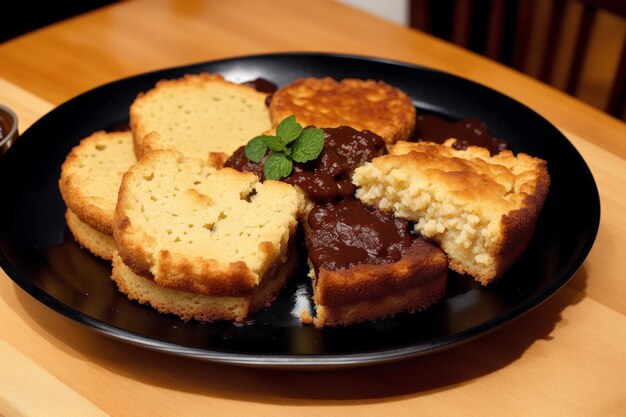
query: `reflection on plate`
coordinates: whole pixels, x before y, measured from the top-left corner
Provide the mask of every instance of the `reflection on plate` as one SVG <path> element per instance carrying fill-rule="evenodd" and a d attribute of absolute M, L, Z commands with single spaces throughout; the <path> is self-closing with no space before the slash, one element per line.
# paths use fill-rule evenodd
<path fill-rule="evenodd" d="M 420 355 L 450 347 L 480 335 L 507 322 L 541 303 L 567 282 L 582 263 L 594 242 L 600 215 L 598 192 L 588 167 L 568 140 L 543 118 L 514 100 L 477 84 L 440 72 L 405 64 L 369 58 L 322 54 L 278 54 L 235 58 L 148 73 L 102 86 L 64 103 L 33 125 L 0 161 L 0 178 L 11 179 L 4 186 L 0 217 L 0 265 L 20 287 L 51 308 L 106 335 L 152 349 L 205 360 L 267 367 L 339 367 L 377 363 Z M 426 311 L 347 327 L 318 329 L 300 324 L 299 312 L 311 302 L 306 267 L 299 269 L 275 302 L 247 324 L 183 322 L 126 299 L 110 280 L 110 266 L 80 248 L 66 229 L 63 215 L 65 208 L 57 187 L 61 164 L 71 148 L 93 131 L 120 125 L 128 119 L 128 107 L 138 93 L 152 87 L 160 79 L 205 71 L 221 73 L 229 80 L 240 82 L 262 77 L 281 85 L 301 76 L 380 79 L 409 93 L 419 110 L 435 113 L 451 119 L 477 118 L 485 122 L 495 136 L 508 140 L 517 152 L 525 152 L 547 160 L 552 181 L 551 190 L 529 246 L 522 258 L 495 284 L 485 288 L 469 279 L 452 273 L 445 299 Z"/>

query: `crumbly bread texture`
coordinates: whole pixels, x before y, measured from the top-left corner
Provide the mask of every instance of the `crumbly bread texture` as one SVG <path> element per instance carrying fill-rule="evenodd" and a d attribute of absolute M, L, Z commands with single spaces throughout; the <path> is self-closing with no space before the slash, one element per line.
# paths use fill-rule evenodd
<path fill-rule="evenodd" d="M 186 156 L 206 160 L 208 155 L 212 154 L 217 166 L 239 147 L 246 144 L 249 140 L 271 128 L 269 113 L 265 101 L 267 94 L 259 92 L 251 87 L 226 81 L 220 74 L 205 74 L 189 75 L 179 79 L 159 81 L 154 88 L 143 94 L 139 95 L 130 107 L 130 123 L 134 139 L 135 151 L 138 158 L 154 150 L 165 149 L 177 150 Z"/>
<path fill-rule="evenodd" d="M 487 150 L 479 147 L 470 147 L 465 151 L 452 149 L 453 138 L 442 145 L 425 142 L 417 143 L 398 142 L 391 150 L 391 154 L 376 158 L 371 162 L 355 170 L 353 181 L 359 188 L 355 196 L 365 203 L 378 205 L 382 210 L 393 210 L 396 216 L 415 221 L 415 228 L 421 235 L 438 243 L 450 258 L 450 268 L 460 273 L 470 274 L 484 285 L 499 277 L 522 254 L 531 238 L 537 219 L 547 195 L 550 181 L 546 161 L 520 153 L 515 157 L 511 151 L 503 151 L 492 158 Z"/>
<path fill-rule="evenodd" d="M 67 225 L 77 242 L 82 246 L 86 248 L 95 255 L 109 261 L 112 259 L 115 248 L 115 243 L 112 236 L 101 232 L 91 227 L 79 219 L 72 211 L 68 209 L 65 215 Z"/>
<path fill-rule="evenodd" d="M 277 90 L 272 97 L 270 105 L 270 114 L 274 127 L 290 115 L 295 114 L 297 121 L 304 126 L 315 126 L 320 128 L 347 125 L 359 130 L 369 130 L 379 135 L 390 145 L 399 140 L 408 140 L 414 130 L 416 119 L 416 112 L 411 100 L 404 92 L 381 81 L 353 79 L 345 79 L 339 82 L 329 77 L 319 79 L 315 78 L 299 79 Z"/>
<path fill-rule="evenodd" d="M 289 243 L 296 230 L 297 222 L 296 217 L 303 204 L 301 197 L 291 185 L 275 181 L 260 183 L 254 174 L 241 172 L 228 168 L 216 170 L 202 160 L 187 158 L 175 151 L 156 151 L 146 155 L 125 174 L 120 188 L 114 231 L 116 245 L 122 259 L 136 274 L 154 278 L 153 282 L 162 287 L 212 296 L 246 296 L 258 290 L 266 273 L 271 269 L 286 263 Z"/>
<path fill-rule="evenodd" d="M 99 232 L 111 236 L 118 191 L 123 175 L 136 161 L 133 151 L 132 136 L 130 132 L 107 132 L 99 131 L 84 139 L 75 147 L 71 151 L 62 165 L 59 186 L 62 197 L 67 206 L 80 221 Z"/>
<path fill-rule="evenodd" d="M 184 320 L 194 319 L 204 321 L 212 321 L 221 319 L 242 322 L 252 313 L 270 304 L 291 274 L 295 267 L 295 256 L 289 256 L 276 275 L 264 280 L 258 291 L 246 296 L 212 296 L 162 287 L 150 279 L 137 274 L 124 264 L 120 256 L 116 252 L 113 258 L 112 280 L 117 284 L 119 290 L 132 300 L 136 300 L 142 304 L 148 304 L 161 313 L 176 314 Z"/>
<path fill-rule="evenodd" d="M 402 312 L 413 312 L 425 309 L 436 302 L 444 296 L 447 282 L 448 259 L 440 249 L 420 238 L 398 261 L 390 264 L 371 264 L 357 265 L 347 269 L 334 271 L 321 268 L 316 276 L 312 266 L 309 274 L 313 282 L 316 315 L 314 321 L 315 327 L 346 325 L 389 317 Z"/>

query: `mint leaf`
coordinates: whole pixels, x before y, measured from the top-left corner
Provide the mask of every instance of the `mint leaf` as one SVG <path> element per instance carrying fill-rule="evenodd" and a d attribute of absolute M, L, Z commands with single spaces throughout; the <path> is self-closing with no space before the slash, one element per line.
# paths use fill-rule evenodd
<path fill-rule="evenodd" d="M 265 136 L 262 136 L 264 142 L 267 147 L 274 151 L 283 151 L 286 149 L 286 145 L 284 141 L 279 137 L 275 136 L 263 135 Z"/>
<path fill-rule="evenodd" d="M 292 150 L 293 150 L 292 157 L 294 161 L 302 163 L 316 159 L 324 148 L 324 133 L 322 129 L 316 128 L 307 128 L 302 133 L 294 142 Z"/>
<path fill-rule="evenodd" d="M 291 173 L 293 165 L 292 160 L 287 157 L 281 153 L 271 153 L 266 159 L 264 163 L 264 174 L 266 179 L 275 180 L 279 180 L 279 179 L 287 176 Z"/>
<path fill-rule="evenodd" d="M 301 133 L 304 128 L 299 124 L 296 121 L 295 115 L 291 115 L 280 122 L 276 129 L 277 136 L 283 139 L 284 143 L 288 144 L 295 140 Z"/>
<path fill-rule="evenodd" d="M 260 162 L 265 155 L 267 151 L 267 147 L 264 142 L 263 136 L 258 136 L 250 140 L 247 144 L 244 152 L 246 157 L 251 161 L 256 163 Z"/>

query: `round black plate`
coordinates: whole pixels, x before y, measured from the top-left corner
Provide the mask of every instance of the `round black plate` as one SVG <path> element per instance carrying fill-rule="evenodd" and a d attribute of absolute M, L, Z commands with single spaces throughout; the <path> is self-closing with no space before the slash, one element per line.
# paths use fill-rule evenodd
<path fill-rule="evenodd" d="M 600 215 L 599 198 L 592 175 L 578 152 L 556 128 L 525 106 L 481 85 L 438 71 L 385 60 L 325 54 L 278 54 L 235 58 L 158 71 L 113 82 L 90 91 L 59 106 L 28 129 L 0 161 L 0 176 L 3 180 L 3 201 L 0 205 L 0 265 L 19 286 L 47 306 L 99 332 L 144 347 L 200 359 L 237 364 L 276 367 L 325 367 L 370 364 L 415 356 L 451 347 L 487 332 L 538 305 L 566 283 L 583 262 L 595 239 Z M 495 136 L 509 140 L 517 152 L 525 152 L 548 161 L 552 187 L 527 252 L 494 286 L 482 287 L 468 278 L 452 274 L 445 299 L 424 312 L 340 328 L 318 329 L 300 324 L 299 312 L 309 305 L 310 290 L 305 270 L 299 270 L 271 307 L 255 315 L 254 320 L 246 324 L 185 322 L 130 301 L 117 291 L 110 278 L 110 266 L 79 247 L 68 232 L 64 220 L 65 207 L 57 187 L 61 164 L 72 147 L 95 130 L 110 128 L 127 120 L 129 106 L 138 93 L 152 87 L 159 80 L 203 71 L 221 73 L 229 80 L 240 82 L 262 77 L 282 85 L 302 76 L 381 79 L 409 93 L 418 109 L 455 119 L 474 117 L 484 121 Z"/>

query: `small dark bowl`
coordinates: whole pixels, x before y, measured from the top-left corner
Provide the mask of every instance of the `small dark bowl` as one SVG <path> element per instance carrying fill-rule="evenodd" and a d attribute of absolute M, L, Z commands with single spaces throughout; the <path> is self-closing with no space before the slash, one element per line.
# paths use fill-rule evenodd
<path fill-rule="evenodd" d="M 18 119 L 15 113 L 7 107 L 0 104 L 0 156 L 4 154 L 19 136 L 18 129 Z"/>

